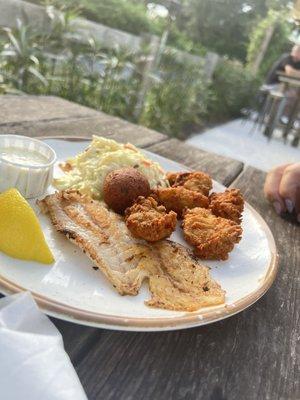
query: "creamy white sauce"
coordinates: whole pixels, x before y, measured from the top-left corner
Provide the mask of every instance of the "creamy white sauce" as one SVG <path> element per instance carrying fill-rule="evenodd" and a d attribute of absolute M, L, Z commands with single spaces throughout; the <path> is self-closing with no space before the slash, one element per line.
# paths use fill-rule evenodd
<path fill-rule="evenodd" d="M 0 158 L 6 161 L 17 163 L 25 165 L 34 165 L 32 166 L 40 165 L 44 165 L 48 163 L 48 161 L 47 157 L 33 150 L 23 149 L 21 149 L 17 147 L 9 147 L 2 149 L 0 147 Z"/>

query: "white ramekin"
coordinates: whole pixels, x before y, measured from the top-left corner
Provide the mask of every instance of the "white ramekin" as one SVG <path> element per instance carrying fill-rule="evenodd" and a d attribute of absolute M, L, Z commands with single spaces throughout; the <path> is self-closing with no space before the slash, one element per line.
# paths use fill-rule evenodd
<path fill-rule="evenodd" d="M 11 147 L 17 148 L 25 152 L 29 150 L 37 152 L 44 156 L 47 160 L 47 163 L 36 165 L 24 164 L 12 161 L 8 161 L 2 158 L 0 153 L 0 192 L 10 188 L 17 188 L 25 198 L 33 198 L 41 195 L 45 192 L 52 181 L 54 164 L 56 160 L 56 153 L 49 145 L 39 140 L 19 135 L 0 135 L 0 149 Z"/>

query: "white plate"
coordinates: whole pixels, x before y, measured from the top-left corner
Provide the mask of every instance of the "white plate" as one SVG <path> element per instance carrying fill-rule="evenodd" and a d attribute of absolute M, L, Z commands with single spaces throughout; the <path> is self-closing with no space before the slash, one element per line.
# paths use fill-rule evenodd
<path fill-rule="evenodd" d="M 41 308 L 48 314 L 55 317 L 85 325 L 123 330 L 148 331 L 156 331 L 178 329 L 197 326 L 223 319 L 244 309 L 259 299 L 271 285 L 277 273 L 277 258 L 275 242 L 269 228 L 261 217 L 250 205 L 246 204 L 243 219 L 243 238 L 231 253 L 228 261 L 213 262 L 204 262 L 210 266 L 212 276 L 226 291 L 226 305 L 206 308 L 192 313 L 170 311 L 151 308 L 144 305 L 144 300 L 150 297 L 146 283 L 137 296 L 120 296 L 113 288 L 106 278 L 93 270 L 91 261 L 75 246 L 54 230 L 48 217 L 41 214 L 37 207 L 31 202 L 37 212 L 48 243 L 54 254 L 56 262 L 50 267 L 42 264 L 17 260 L 0 253 L 0 289 L 5 294 L 26 290 L 31 291 Z M 87 145 L 88 141 L 79 141 L 48 139 L 46 141 L 57 153 L 59 163 L 83 150 Z M 166 171 L 176 171 L 189 170 L 186 167 L 150 152 L 145 152 L 148 157 L 158 162 Z M 170 238 L 186 246 L 179 228 Z M 224 187 L 214 181 L 214 191 L 223 191 Z M 56 164 L 55 176 L 61 173 Z"/>

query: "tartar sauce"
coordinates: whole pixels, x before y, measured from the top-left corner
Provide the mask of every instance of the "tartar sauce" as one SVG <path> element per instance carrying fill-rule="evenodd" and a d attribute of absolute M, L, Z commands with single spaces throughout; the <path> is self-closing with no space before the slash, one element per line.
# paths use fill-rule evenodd
<path fill-rule="evenodd" d="M 56 160 L 56 155 L 53 149 L 45 143 L 39 140 L 19 135 L 0 135 L 0 193 L 11 188 L 16 188 L 26 198 L 33 198 L 44 194 L 52 181 L 54 164 Z"/>
<path fill-rule="evenodd" d="M 48 163 L 48 159 L 45 156 L 38 152 L 33 150 L 25 149 L 21 149 L 17 147 L 9 147 L 2 149 L 0 147 L 0 157 L 2 160 L 20 164 L 27 165 L 44 165 Z"/>

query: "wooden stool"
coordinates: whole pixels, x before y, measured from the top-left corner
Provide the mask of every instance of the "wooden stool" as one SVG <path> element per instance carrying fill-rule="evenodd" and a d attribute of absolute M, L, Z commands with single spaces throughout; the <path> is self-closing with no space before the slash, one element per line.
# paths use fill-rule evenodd
<path fill-rule="evenodd" d="M 300 94 L 298 89 L 298 95 L 293 105 L 288 117 L 288 123 L 285 128 L 283 134 L 284 141 L 286 142 L 289 132 L 293 129 L 295 121 L 299 118 L 298 117 L 300 106 Z M 298 134 L 297 135 L 298 129 L 296 129 L 296 137 Z"/>
<path fill-rule="evenodd" d="M 249 133 L 253 133 L 255 132 L 257 128 L 261 126 L 265 118 L 267 112 L 269 108 L 268 98 L 269 96 L 270 90 L 266 85 L 262 85 L 259 90 L 259 92 L 255 97 L 255 102 L 257 105 L 258 110 L 255 117 L 252 121 L 253 121 L 253 125 L 250 130 Z M 252 109 L 249 113 L 248 109 L 248 115 L 245 115 L 248 120 L 251 120 L 252 115 L 254 111 Z M 241 112 L 243 113 L 243 109 Z"/>
<path fill-rule="evenodd" d="M 297 129 L 296 127 L 294 130 L 294 136 L 291 142 L 291 144 L 293 147 L 297 147 L 299 146 L 300 138 L 300 124 Z"/>
<path fill-rule="evenodd" d="M 263 134 L 271 140 L 274 130 L 277 126 L 282 115 L 287 102 L 288 97 L 283 93 L 279 91 L 273 90 L 269 93 L 266 103 L 266 109 L 263 117 L 266 121 L 266 125 Z"/>

